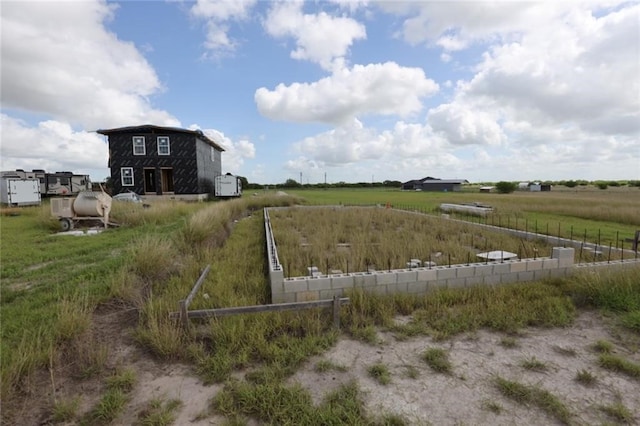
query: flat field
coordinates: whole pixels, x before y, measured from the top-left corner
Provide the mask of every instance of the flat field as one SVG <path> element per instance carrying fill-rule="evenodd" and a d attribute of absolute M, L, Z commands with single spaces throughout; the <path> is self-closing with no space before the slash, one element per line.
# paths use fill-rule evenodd
<path fill-rule="evenodd" d="M 570 204 L 584 206 L 583 212 L 563 207 L 561 194 L 437 194 L 390 191 L 300 191 L 301 199 L 270 194 L 221 203 L 153 204 L 151 208 L 121 204 L 114 212 L 114 219 L 123 225 L 93 236 L 58 236 L 48 216 L 48 207 L 3 210 L 0 222 L 2 424 L 428 424 L 507 424 L 635 422 L 640 418 L 637 388 L 640 367 L 640 268 L 629 268 L 614 274 L 587 274 L 564 280 L 507 286 L 438 291 L 424 296 L 399 295 L 385 298 L 363 293 L 350 294 L 351 303 L 341 311 L 342 330 L 332 330 L 330 313 L 320 310 L 242 315 L 193 323 L 188 331 L 169 318 L 207 264 L 212 267 L 190 309 L 248 305 L 269 303 L 261 207 L 307 203 L 392 203 L 395 207 L 432 209 L 441 202 L 479 201 L 494 205 L 505 221 L 506 213 L 544 229 L 542 217 L 587 229 L 589 236 L 631 236 L 638 227 L 639 191 L 605 190 L 567 194 Z"/>

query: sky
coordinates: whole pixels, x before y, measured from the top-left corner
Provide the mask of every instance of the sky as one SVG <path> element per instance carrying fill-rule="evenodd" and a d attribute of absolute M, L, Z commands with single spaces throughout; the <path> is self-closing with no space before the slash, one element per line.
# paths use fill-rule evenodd
<path fill-rule="evenodd" d="M 640 179 L 640 3 L 635 1 L 375 1 L 340 0 L 312 1 L 201 0 L 195 1 L 1 1 L 0 170 L 41 169 L 89 174 L 94 182 L 109 177 L 107 140 L 95 130 L 145 124 L 200 129 L 225 148 L 221 171 L 245 176 L 251 183 L 273 184 L 292 179 L 306 183 L 405 181 L 427 176 L 480 182 L 575 179 L 600 180 Z"/>

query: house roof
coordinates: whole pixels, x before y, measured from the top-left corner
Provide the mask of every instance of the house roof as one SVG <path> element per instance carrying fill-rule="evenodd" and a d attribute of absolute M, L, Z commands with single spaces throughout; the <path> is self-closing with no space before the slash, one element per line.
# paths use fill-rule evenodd
<path fill-rule="evenodd" d="M 168 132 L 181 133 L 193 135 L 220 151 L 226 151 L 221 146 L 211 139 L 206 136 L 201 130 L 192 130 L 174 127 L 166 127 L 147 124 L 143 125 L 123 127 L 110 129 L 103 129 L 97 130 L 97 133 L 107 135 L 121 133 L 134 133 L 138 132 L 143 133 L 161 133 Z"/>
<path fill-rule="evenodd" d="M 466 179 L 441 179 L 430 177 L 425 177 L 425 178 L 414 180 L 407 181 L 402 185 L 423 184 L 460 184 L 469 183 Z"/>

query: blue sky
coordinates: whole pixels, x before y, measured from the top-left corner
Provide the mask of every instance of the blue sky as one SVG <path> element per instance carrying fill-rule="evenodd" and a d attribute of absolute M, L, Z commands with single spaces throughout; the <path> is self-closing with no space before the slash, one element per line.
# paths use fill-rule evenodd
<path fill-rule="evenodd" d="M 230 1 L 4 1 L 0 4 L 2 20 L 1 117 L 1 170 L 41 168 L 89 173 L 96 182 L 108 176 L 106 140 L 94 130 L 147 123 L 200 129 L 224 146 L 223 171 L 246 176 L 251 182 L 277 183 L 303 176 L 303 182 L 341 181 L 406 180 L 428 176 L 467 179 L 474 182 L 545 179 L 640 179 L 640 6 L 637 2 L 599 1 L 527 2 L 512 1 L 388 2 L 338 0 L 306 2 Z"/>

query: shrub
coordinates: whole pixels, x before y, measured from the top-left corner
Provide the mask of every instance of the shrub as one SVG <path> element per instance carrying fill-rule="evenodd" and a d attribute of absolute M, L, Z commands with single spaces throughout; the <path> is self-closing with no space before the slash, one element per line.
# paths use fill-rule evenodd
<path fill-rule="evenodd" d="M 504 181 L 501 181 L 496 184 L 496 190 L 500 193 L 510 193 L 514 192 L 517 186 L 516 183 Z"/>

